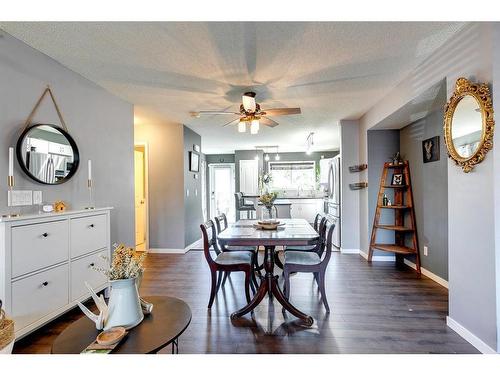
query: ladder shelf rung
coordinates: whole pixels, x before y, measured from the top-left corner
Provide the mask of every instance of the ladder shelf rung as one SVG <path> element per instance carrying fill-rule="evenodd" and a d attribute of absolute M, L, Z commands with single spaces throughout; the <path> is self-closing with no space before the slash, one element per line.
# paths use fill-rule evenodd
<path fill-rule="evenodd" d="M 379 208 L 390 209 L 407 209 L 411 208 L 411 206 L 401 205 L 378 205 Z"/>
<path fill-rule="evenodd" d="M 413 254 L 417 252 L 414 249 L 404 246 L 397 245 L 393 244 L 375 244 L 371 246 L 375 249 L 390 252 L 402 254 Z"/>
<path fill-rule="evenodd" d="M 387 230 L 391 230 L 405 232 L 412 232 L 415 231 L 411 228 L 402 226 L 393 225 L 379 224 L 374 225 L 378 228 Z"/>

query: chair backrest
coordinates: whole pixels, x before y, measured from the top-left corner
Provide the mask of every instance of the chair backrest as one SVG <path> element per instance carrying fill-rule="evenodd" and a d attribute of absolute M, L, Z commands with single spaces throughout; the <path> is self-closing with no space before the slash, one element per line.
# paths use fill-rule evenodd
<path fill-rule="evenodd" d="M 228 223 L 226 215 L 223 213 L 218 216 L 214 218 L 217 231 L 217 235 L 221 233 L 223 231 L 228 228 Z M 219 252 L 225 251 L 225 247 L 224 247 L 218 243 L 217 238 L 216 238 L 214 242 L 214 248 L 217 255 L 221 253 Z"/>
<path fill-rule="evenodd" d="M 324 217 L 325 216 L 319 213 L 318 213 L 315 218 L 313 226 L 316 231 L 318 231 L 320 223 Z"/>
<path fill-rule="evenodd" d="M 217 233 L 219 233 L 223 231 L 228 227 L 228 223 L 226 215 L 223 213 L 216 217 L 215 216 L 215 220 L 217 231 Z"/>
<path fill-rule="evenodd" d="M 243 194 L 240 192 L 238 192 L 234 194 L 235 196 L 236 206 L 236 210 L 240 210 L 240 209 L 243 204 Z"/>
<path fill-rule="evenodd" d="M 332 243 L 333 233 L 335 229 L 337 219 L 331 215 L 327 215 L 327 217 L 325 218 L 323 235 L 326 250 L 324 258 L 323 257 L 322 262 L 326 265 L 329 261 L 331 256 L 332 248 Z M 322 254 L 318 255 L 322 256 Z"/>
<path fill-rule="evenodd" d="M 203 244 L 203 248 L 205 257 L 210 266 L 214 262 L 210 254 L 210 248 L 213 246 L 217 253 L 216 245 L 217 246 L 215 226 L 213 221 L 210 220 L 205 223 L 200 225 L 201 233 L 202 231 Z"/>

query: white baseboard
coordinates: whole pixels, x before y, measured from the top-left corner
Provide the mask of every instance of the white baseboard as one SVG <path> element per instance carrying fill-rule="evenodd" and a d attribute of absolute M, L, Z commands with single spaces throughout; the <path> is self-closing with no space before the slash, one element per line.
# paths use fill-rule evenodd
<path fill-rule="evenodd" d="M 393 262 L 395 261 L 395 257 L 394 255 L 391 255 L 387 256 L 372 256 L 372 261 L 389 262 Z M 368 259 L 368 254 L 360 250 L 359 253 L 363 258 Z"/>
<path fill-rule="evenodd" d="M 150 248 L 149 251 L 150 253 L 167 254 L 184 254 L 188 252 L 191 249 L 197 246 L 199 246 L 203 247 L 203 245 L 199 243 L 203 240 L 200 238 L 194 242 L 183 249 L 167 248 Z"/>
<path fill-rule="evenodd" d="M 359 254 L 360 250 L 358 249 L 348 249 L 340 248 L 340 252 L 343 254 Z"/>
<path fill-rule="evenodd" d="M 447 281 L 439 276 L 426 269 L 422 267 L 421 268 L 421 273 L 425 276 L 429 278 L 442 286 L 448 289 L 448 281 Z M 404 263 L 410 267 L 416 270 L 416 264 L 406 259 L 404 259 Z"/>
<path fill-rule="evenodd" d="M 448 327 L 449 327 L 457 333 L 482 353 L 485 354 L 496 354 L 497 352 L 468 330 L 459 323 L 447 315 L 446 322 Z"/>
<path fill-rule="evenodd" d="M 150 253 L 161 254 L 184 254 L 189 250 L 184 249 L 164 248 L 150 248 L 148 252 Z"/>

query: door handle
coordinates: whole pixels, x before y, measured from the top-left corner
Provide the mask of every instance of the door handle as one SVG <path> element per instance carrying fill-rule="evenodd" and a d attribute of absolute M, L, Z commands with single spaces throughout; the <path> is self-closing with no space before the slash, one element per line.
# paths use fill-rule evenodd
<path fill-rule="evenodd" d="M 141 199 L 140 204 L 144 204 L 145 202 L 146 201 L 142 200 Z"/>

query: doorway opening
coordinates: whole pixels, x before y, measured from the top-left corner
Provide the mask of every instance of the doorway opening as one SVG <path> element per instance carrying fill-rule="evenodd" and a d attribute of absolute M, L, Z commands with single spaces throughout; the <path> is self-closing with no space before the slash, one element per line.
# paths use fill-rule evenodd
<path fill-rule="evenodd" d="M 235 222 L 235 204 L 234 200 L 235 186 L 235 167 L 234 163 L 225 163 L 223 164 L 209 164 L 210 206 L 210 217 L 214 217 L 223 213 L 226 215 L 229 222 Z"/>
<path fill-rule="evenodd" d="M 149 249 L 148 232 L 148 159 L 147 144 L 141 143 L 134 145 L 134 159 L 135 203 L 135 246 L 137 251 L 146 251 Z"/>

